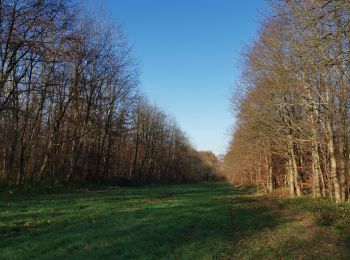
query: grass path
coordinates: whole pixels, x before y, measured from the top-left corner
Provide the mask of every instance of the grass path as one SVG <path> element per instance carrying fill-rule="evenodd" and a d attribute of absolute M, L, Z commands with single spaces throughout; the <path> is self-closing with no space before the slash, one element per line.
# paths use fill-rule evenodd
<path fill-rule="evenodd" d="M 84 259 L 209 259 L 350 259 L 348 237 L 349 233 L 333 226 L 315 225 L 315 214 L 305 210 L 299 202 L 256 197 L 246 190 L 223 183 L 203 183 L 191 185 L 153 185 L 135 188 L 125 188 L 65 194 L 40 195 L 21 197 L 0 197 L 0 259 Z"/>

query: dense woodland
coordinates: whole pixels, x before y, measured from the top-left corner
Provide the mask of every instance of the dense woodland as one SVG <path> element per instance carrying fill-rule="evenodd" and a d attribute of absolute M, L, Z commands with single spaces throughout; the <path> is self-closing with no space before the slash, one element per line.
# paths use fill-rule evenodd
<path fill-rule="evenodd" d="M 63 0 L 1 0 L 0 5 L 0 178 L 2 183 L 18 185 L 46 180 L 57 181 L 88 181 L 99 182 L 110 181 L 116 178 L 145 181 L 182 181 L 205 180 L 214 176 L 217 162 L 205 161 L 204 153 L 197 152 L 172 118 L 153 105 L 141 94 L 138 85 L 138 65 L 124 36 L 120 27 L 112 23 L 101 15 L 94 15 L 82 7 Z"/>
<path fill-rule="evenodd" d="M 225 157 L 224 167 L 233 182 L 245 184 L 255 184 L 267 192 L 277 189 L 283 190 L 292 196 L 301 196 L 307 194 L 332 198 L 337 202 L 349 201 L 350 175 L 350 49 L 350 2 L 346 0 L 296 0 L 294 1 L 271 1 L 271 14 L 262 24 L 258 38 L 243 53 L 243 71 L 242 80 L 232 98 L 233 109 L 236 116 L 236 124 L 229 150 Z"/>

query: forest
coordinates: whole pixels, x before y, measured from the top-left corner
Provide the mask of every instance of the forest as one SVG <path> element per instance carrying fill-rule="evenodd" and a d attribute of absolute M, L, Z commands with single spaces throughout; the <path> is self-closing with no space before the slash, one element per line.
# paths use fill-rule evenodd
<path fill-rule="evenodd" d="M 350 0 L 308 0 L 194 1 L 42 0 L 0 0 L 0 259 L 204 259 L 350 259 Z M 237 74 L 226 97 L 230 119 L 220 114 L 227 73 Z M 224 119 L 229 125 L 225 151 L 213 145 Z M 232 61 L 227 53 L 232 53 L 241 47 L 238 71 L 226 70 Z M 266 7 L 259 17 L 252 9 Z M 136 50 L 148 61 L 143 63 Z M 136 44 L 144 44 L 143 48 L 134 48 Z M 255 37 L 249 41 L 249 32 Z M 181 104 L 172 107 L 171 102 Z"/>
<path fill-rule="evenodd" d="M 0 4 L 1 65 L 0 76 L 0 181 L 6 185 L 20 185 L 48 180 L 52 182 L 65 182 L 84 181 L 97 183 L 116 182 L 120 179 L 132 181 L 170 181 L 177 182 L 205 180 L 215 177 L 218 161 L 213 153 L 196 151 L 173 117 L 168 115 L 147 100 L 138 86 L 139 67 L 121 28 L 104 17 L 102 12 L 95 14 L 90 10 L 81 11 L 85 7 L 64 0 L 28 1 L 3 0 Z"/>
<path fill-rule="evenodd" d="M 235 183 L 256 185 L 264 192 L 276 191 L 294 197 L 309 195 L 316 197 L 331 197 L 336 203 L 349 201 L 350 175 L 350 146 L 349 133 L 350 91 L 349 85 L 350 79 L 350 1 L 274 1 L 271 5 L 274 15 L 264 21 L 256 40 L 243 51 L 242 58 L 243 73 L 239 85 L 232 97 L 232 107 L 237 117 L 231 143 L 225 158 L 225 171 L 231 174 L 230 178 Z"/>

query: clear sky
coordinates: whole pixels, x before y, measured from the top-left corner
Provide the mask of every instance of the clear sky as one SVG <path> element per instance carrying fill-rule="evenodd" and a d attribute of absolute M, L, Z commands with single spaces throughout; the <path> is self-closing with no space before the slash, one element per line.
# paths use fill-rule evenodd
<path fill-rule="evenodd" d="M 140 87 L 147 97 L 167 113 L 173 116 L 196 148 L 200 150 L 212 150 L 215 154 L 223 153 L 230 139 L 229 130 L 233 123 L 233 118 L 230 112 L 230 103 L 229 99 L 231 90 L 240 74 L 238 66 L 239 55 L 243 47 L 254 38 L 259 27 L 258 22 L 263 19 L 261 14 L 266 8 L 265 0 L 104 0 L 103 4 L 117 22 L 121 24 L 129 43 L 133 46 L 133 54 L 141 63 Z"/>

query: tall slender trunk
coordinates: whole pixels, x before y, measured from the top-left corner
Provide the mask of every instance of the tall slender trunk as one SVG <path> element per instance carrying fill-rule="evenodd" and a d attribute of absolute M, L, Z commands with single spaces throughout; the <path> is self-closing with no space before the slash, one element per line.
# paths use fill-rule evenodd
<path fill-rule="evenodd" d="M 267 192 L 272 192 L 273 188 L 273 176 L 272 161 L 271 154 L 269 150 L 267 157 L 266 155 L 267 172 L 268 176 L 267 177 Z"/>
<path fill-rule="evenodd" d="M 295 191 L 295 195 L 299 197 L 300 195 L 301 197 L 301 192 L 299 184 L 299 176 L 298 169 L 296 161 L 296 158 L 294 150 L 294 143 L 292 139 L 292 137 L 289 133 L 289 135 L 287 135 L 288 144 L 289 154 L 290 163 L 289 161 L 291 171 L 292 173 Z"/>
<path fill-rule="evenodd" d="M 338 147 L 339 151 L 339 176 L 341 195 L 341 200 L 344 201 L 346 200 L 347 189 L 346 180 L 345 169 L 346 165 L 345 158 L 344 139 L 342 136 L 340 136 L 339 141 Z M 339 132 L 341 132 L 340 135 L 343 135 L 342 131 Z"/>
<path fill-rule="evenodd" d="M 321 180 L 322 172 L 320 164 L 320 160 L 318 148 L 317 133 L 317 132 L 314 126 L 312 126 L 311 133 L 312 131 L 311 141 L 312 149 L 311 153 L 312 157 L 312 165 L 314 184 L 313 193 L 315 197 L 319 197 L 323 191 L 323 186 L 320 186 Z"/>
<path fill-rule="evenodd" d="M 326 115 L 326 128 L 328 135 L 328 144 L 327 142 L 330 162 L 330 176 L 331 180 L 334 190 L 334 195 L 336 203 L 340 203 L 342 200 L 340 186 L 339 180 L 337 174 L 337 164 L 335 156 L 334 148 L 333 131 L 331 126 L 330 117 Z"/>
<path fill-rule="evenodd" d="M 346 201 L 347 195 L 348 195 L 347 186 L 347 168 L 348 164 L 347 159 L 348 161 L 347 150 L 347 123 L 345 107 L 346 107 L 345 101 L 343 96 L 345 96 L 344 89 L 341 83 L 342 88 L 339 99 L 340 104 L 339 107 L 339 113 L 338 120 L 339 118 L 338 127 L 338 132 L 339 132 L 338 136 L 338 141 L 339 163 L 339 177 L 341 193 L 341 197 L 342 201 Z"/>
<path fill-rule="evenodd" d="M 295 195 L 294 184 L 294 180 L 292 166 L 291 159 L 289 158 L 286 163 L 286 170 L 288 174 L 288 181 L 289 195 L 292 197 L 296 196 Z"/>
<path fill-rule="evenodd" d="M 308 115 L 309 123 L 310 121 L 311 139 L 311 150 L 312 162 L 313 182 L 314 180 L 313 189 L 313 196 L 318 197 L 324 194 L 324 184 L 323 175 L 321 167 L 320 160 L 318 145 L 319 144 L 318 140 L 317 123 L 319 119 L 319 114 L 314 100 L 311 93 L 309 86 L 306 86 L 305 91 L 306 95 L 305 99 L 306 99 L 311 111 Z"/>

